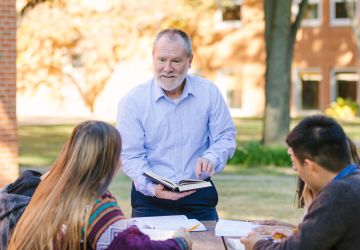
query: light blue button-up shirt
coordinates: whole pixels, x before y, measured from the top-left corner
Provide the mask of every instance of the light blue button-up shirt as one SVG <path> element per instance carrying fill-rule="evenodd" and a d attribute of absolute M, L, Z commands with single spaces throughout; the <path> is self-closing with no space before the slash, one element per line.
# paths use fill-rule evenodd
<path fill-rule="evenodd" d="M 119 103 L 117 119 L 117 126 L 122 138 L 122 171 L 132 179 L 137 190 L 152 197 L 155 193 L 155 184 L 142 175 L 144 171 L 150 170 L 175 182 L 188 178 L 195 178 L 195 167 L 197 158 L 204 157 L 210 160 L 214 163 L 216 173 L 220 172 L 224 167 L 228 159 L 233 155 L 236 146 L 235 133 L 235 128 L 228 109 L 221 94 L 215 85 L 202 77 L 187 75 L 182 95 L 176 100 L 169 99 L 162 89 L 157 85 L 153 79 L 133 89 Z"/>

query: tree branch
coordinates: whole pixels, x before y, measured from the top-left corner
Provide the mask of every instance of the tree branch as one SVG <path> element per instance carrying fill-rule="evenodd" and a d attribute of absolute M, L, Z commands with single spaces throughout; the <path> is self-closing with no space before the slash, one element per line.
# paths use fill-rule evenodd
<path fill-rule="evenodd" d="M 21 8 L 20 12 L 19 13 L 20 17 L 22 17 L 29 11 L 34 8 L 38 5 L 42 3 L 47 2 L 56 3 L 54 2 L 60 3 L 64 3 L 64 1 L 62 0 L 27 0 L 25 6 Z"/>
<path fill-rule="evenodd" d="M 23 17 L 29 10 L 33 8 L 37 5 L 44 2 L 49 1 L 50 0 L 30 0 L 28 1 L 27 1 L 26 5 L 22 8 L 20 12 L 20 16 Z"/>
<path fill-rule="evenodd" d="M 295 40 L 296 34 L 301 24 L 301 20 L 302 20 L 305 8 L 307 6 L 308 2 L 308 0 L 302 0 L 299 5 L 299 10 L 295 20 L 293 24 L 292 23 L 291 32 L 291 36 L 293 40 Z"/>

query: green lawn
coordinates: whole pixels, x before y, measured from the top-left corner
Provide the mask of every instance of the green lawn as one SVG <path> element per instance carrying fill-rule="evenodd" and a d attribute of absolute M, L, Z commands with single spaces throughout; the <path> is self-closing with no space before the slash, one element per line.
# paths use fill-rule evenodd
<path fill-rule="evenodd" d="M 237 165 L 231 165 L 226 167 L 222 173 L 213 178 L 219 193 L 219 197 L 218 210 L 221 218 L 230 219 L 270 219 L 270 218 L 283 220 L 295 223 L 299 221 L 302 215 L 303 211 L 295 208 L 294 201 L 296 178 L 290 167 L 253 167 L 249 168 Z M 75 125 L 21 125 L 18 132 L 19 138 L 19 157 L 21 169 L 28 168 L 41 168 L 42 171 L 46 170 L 56 158 Z M 251 141 L 260 141 L 261 137 L 262 121 L 259 119 L 236 119 L 237 134 L 238 144 Z M 131 182 L 125 175 L 119 174 L 112 183 L 110 189 L 119 199 L 121 205 L 126 215 L 130 216 L 130 194 Z M 360 141 L 360 121 L 357 120 L 350 123 L 343 123 L 344 129 L 352 139 Z M 297 120 L 291 124 L 293 126 L 299 121 Z"/>
<path fill-rule="evenodd" d="M 19 156 L 20 166 L 50 166 L 60 151 L 70 134 L 75 125 L 70 125 L 20 125 L 18 130 L 19 140 Z M 262 119 L 235 119 L 234 122 L 237 128 L 237 135 L 238 145 L 251 141 L 261 141 L 262 123 Z M 343 122 L 342 124 L 346 132 L 353 140 L 360 141 L 360 120 L 358 119 L 352 122 Z M 299 120 L 292 121 L 291 127 L 293 127 Z"/>
<path fill-rule="evenodd" d="M 219 202 L 217 206 L 220 218 L 227 219 L 278 219 L 294 223 L 299 222 L 303 213 L 302 209 L 296 209 L 294 203 L 294 195 L 296 188 L 296 180 L 295 176 L 287 175 L 282 175 L 278 176 L 274 175 L 249 175 L 229 174 L 225 173 L 212 177 L 217 188 L 219 195 Z M 130 216 L 131 211 L 130 200 L 130 195 L 131 183 L 130 179 L 122 174 L 119 174 L 112 183 L 110 189 L 115 196 L 119 199 L 120 205 L 124 211 L 126 216 Z"/>
<path fill-rule="evenodd" d="M 58 155 L 64 145 L 68 139 L 75 125 L 20 125 L 18 129 L 19 149 L 19 160 L 20 166 L 33 167 L 42 167 L 51 165 L 54 161 Z"/>

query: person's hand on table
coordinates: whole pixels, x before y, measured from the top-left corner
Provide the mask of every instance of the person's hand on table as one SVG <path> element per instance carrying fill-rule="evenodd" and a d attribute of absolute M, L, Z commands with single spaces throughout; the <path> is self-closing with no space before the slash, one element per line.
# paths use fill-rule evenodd
<path fill-rule="evenodd" d="M 283 234 L 287 236 L 293 234 L 294 228 L 295 227 L 291 227 L 279 225 L 271 226 L 273 225 L 263 225 L 254 229 L 254 231 L 261 233 L 263 235 L 269 235 L 274 233 L 272 232 L 284 232 Z"/>
<path fill-rule="evenodd" d="M 253 222 L 260 225 L 264 225 L 277 226 L 282 226 L 293 227 L 297 227 L 294 225 L 286 222 L 275 220 L 254 220 Z"/>
<path fill-rule="evenodd" d="M 272 237 L 274 242 L 281 242 L 285 240 L 293 234 L 293 231 L 280 229 L 277 229 L 272 232 Z"/>
<path fill-rule="evenodd" d="M 179 193 L 171 191 L 165 188 L 162 184 L 158 184 L 155 188 L 155 195 L 157 198 L 164 199 L 173 200 L 177 200 L 186 196 L 193 194 L 195 191 L 196 190 L 190 191 L 188 191 Z"/>
<path fill-rule="evenodd" d="M 197 159 L 197 160 L 195 168 L 195 174 L 196 178 L 201 179 L 199 178 L 206 179 L 207 177 L 211 177 L 215 172 L 215 168 L 214 163 L 210 160 L 206 158 L 202 157 L 201 157 Z"/>
<path fill-rule="evenodd" d="M 289 223 L 275 220 L 256 220 L 253 222 L 259 225 L 259 226 L 253 230 L 265 235 L 269 235 L 273 233 L 275 231 L 279 231 L 277 230 L 283 231 L 286 236 L 293 234 L 294 230 L 295 228 L 296 230 L 296 226 Z"/>
<path fill-rule="evenodd" d="M 256 242 L 264 238 L 259 232 L 252 232 L 246 237 L 242 237 L 240 238 L 240 242 L 245 246 L 245 250 L 251 250 L 253 249 Z"/>
<path fill-rule="evenodd" d="M 191 234 L 184 229 L 182 228 L 179 229 L 174 232 L 173 238 L 181 237 L 185 239 L 190 249 L 191 249 L 192 243 Z"/>

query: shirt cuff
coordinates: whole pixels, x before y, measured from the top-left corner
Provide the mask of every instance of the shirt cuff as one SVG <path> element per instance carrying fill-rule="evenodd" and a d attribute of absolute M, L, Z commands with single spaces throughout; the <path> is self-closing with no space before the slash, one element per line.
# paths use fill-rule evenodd
<path fill-rule="evenodd" d="M 150 196 L 155 196 L 155 189 L 157 185 L 153 183 L 149 182 L 147 185 L 147 189 L 149 193 L 150 194 L 152 195 Z"/>
<path fill-rule="evenodd" d="M 211 154 L 212 153 L 208 153 L 203 156 L 203 157 L 211 161 L 214 165 L 214 169 L 217 170 L 220 163 L 220 162 L 215 155 Z"/>

